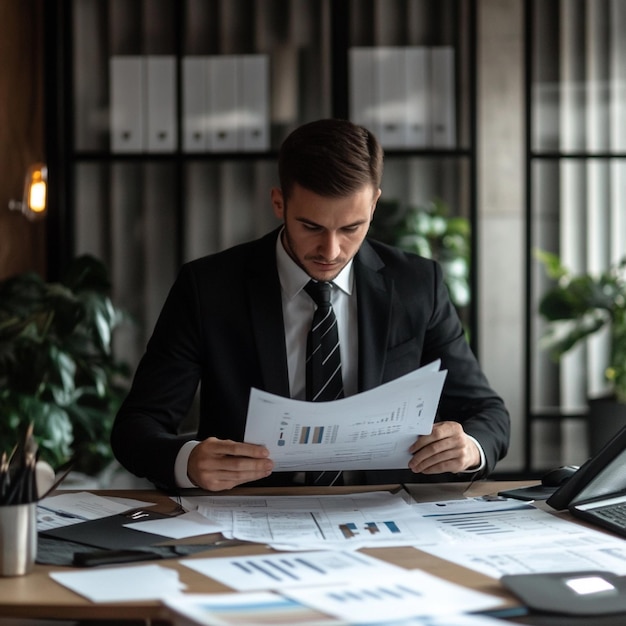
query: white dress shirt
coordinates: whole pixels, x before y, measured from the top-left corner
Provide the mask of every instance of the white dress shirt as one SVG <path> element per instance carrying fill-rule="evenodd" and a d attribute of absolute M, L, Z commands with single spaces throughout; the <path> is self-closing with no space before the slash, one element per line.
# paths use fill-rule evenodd
<path fill-rule="evenodd" d="M 306 370 L 306 351 L 307 339 L 316 305 L 304 289 L 311 277 L 293 261 L 286 251 L 279 236 L 276 249 L 278 273 L 281 285 L 282 301 L 289 379 L 290 397 L 305 400 Z M 358 359 L 357 307 L 353 273 L 353 265 L 351 260 L 332 282 L 331 303 L 337 319 L 344 391 L 345 396 L 357 394 Z"/>

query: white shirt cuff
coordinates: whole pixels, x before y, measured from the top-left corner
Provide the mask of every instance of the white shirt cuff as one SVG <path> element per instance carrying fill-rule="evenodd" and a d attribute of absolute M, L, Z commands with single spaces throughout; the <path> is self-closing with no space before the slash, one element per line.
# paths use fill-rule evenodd
<path fill-rule="evenodd" d="M 479 451 L 480 457 L 480 466 L 465 470 L 459 473 L 472 473 L 476 472 L 481 471 L 485 468 L 486 464 L 486 460 L 484 452 L 481 445 L 475 438 L 470 435 L 466 436 L 473 441 L 477 447 Z"/>
<path fill-rule="evenodd" d="M 187 442 L 182 446 L 177 455 L 174 468 L 175 481 L 179 488 L 191 488 L 198 487 L 189 478 L 187 473 L 188 461 L 191 451 L 201 442 L 194 440 Z"/>

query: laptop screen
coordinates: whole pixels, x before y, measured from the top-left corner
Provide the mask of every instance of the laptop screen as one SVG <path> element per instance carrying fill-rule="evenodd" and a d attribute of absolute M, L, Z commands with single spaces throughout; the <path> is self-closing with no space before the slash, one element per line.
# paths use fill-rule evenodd
<path fill-rule="evenodd" d="M 554 492 L 546 502 L 550 506 L 558 510 L 564 509 L 571 505 L 588 500 L 607 497 L 626 492 L 626 427 L 623 427 L 600 451 L 579 468 L 572 477 Z"/>
<path fill-rule="evenodd" d="M 622 491 L 626 491 L 626 447 L 616 455 L 595 477 L 590 480 L 588 484 L 579 491 L 577 495 L 573 498 L 571 503 L 574 504 L 581 501 L 603 497 L 610 496 Z"/>

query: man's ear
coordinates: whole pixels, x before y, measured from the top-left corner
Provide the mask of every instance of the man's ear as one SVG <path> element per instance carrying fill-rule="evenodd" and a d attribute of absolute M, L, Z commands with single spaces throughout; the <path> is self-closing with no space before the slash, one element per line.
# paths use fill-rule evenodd
<path fill-rule="evenodd" d="M 285 210 L 283 193 L 281 189 L 277 187 L 273 187 L 271 190 L 271 200 L 274 211 L 276 217 L 282 220 L 284 219 L 284 214 Z"/>
<path fill-rule="evenodd" d="M 383 191 L 379 188 L 374 195 L 373 201 L 372 204 L 370 218 L 370 222 L 373 218 L 374 212 L 376 208 L 378 199 L 379 199 Z"/>

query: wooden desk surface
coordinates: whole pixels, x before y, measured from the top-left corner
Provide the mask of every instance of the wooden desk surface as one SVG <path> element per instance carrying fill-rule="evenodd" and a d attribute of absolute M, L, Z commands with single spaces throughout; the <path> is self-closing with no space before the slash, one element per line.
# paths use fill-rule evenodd
<path fill-rule="evenodd" d="M 157 601 L 141 602 L 96 604 L 91 602 L 52 580 L 48 575 L 50 571 L 71 569 L 63 567 L 36 565 L 34 571 L 26 576 L 12 577 L 0 577 L 0 617 L 15 617 L 70 619 L 169 619 L 166 611 Z M 496 580 L 420 551 L 405 547 L 363 549 L 366 553 L 409 569 L 418 568 L 473 589 L 496 595 L 506 600 L 513 607 L 517 602 Z M 463 483 L 452 483 L 408 486 L 409 490 L 417 501 L 431 501 L 490 494 L 514 486 L 530 485 L 534 482 L 498 482 L 487 481 L 474 483 L 466 492 L 467 485 Z M 231 592 L 231 589 L 178 563 L 176 559 L 159 560 L 160 565 L 176 569 L 189 593 Z M 130 497 L 157 504 L 158 511 L 171 511 L 173 507 L 172 500 L 158 491 L 117 491 L 97 491 L 101 495 L 113 495 L 121 497 Z M 231 556 L 272 552 L 267 546 L 254 544 L 216 549 L 185 558 Z M 306 494 L 330 493 L 350 493 L 380 489 L 393 489 L 397 486 L 308 488 Z M 303 494 L 303 488 L 263 489 L 263 495 Z M 260 493 L 259 489 L 237 489 L 227 494 L 247 495 Z"/>

